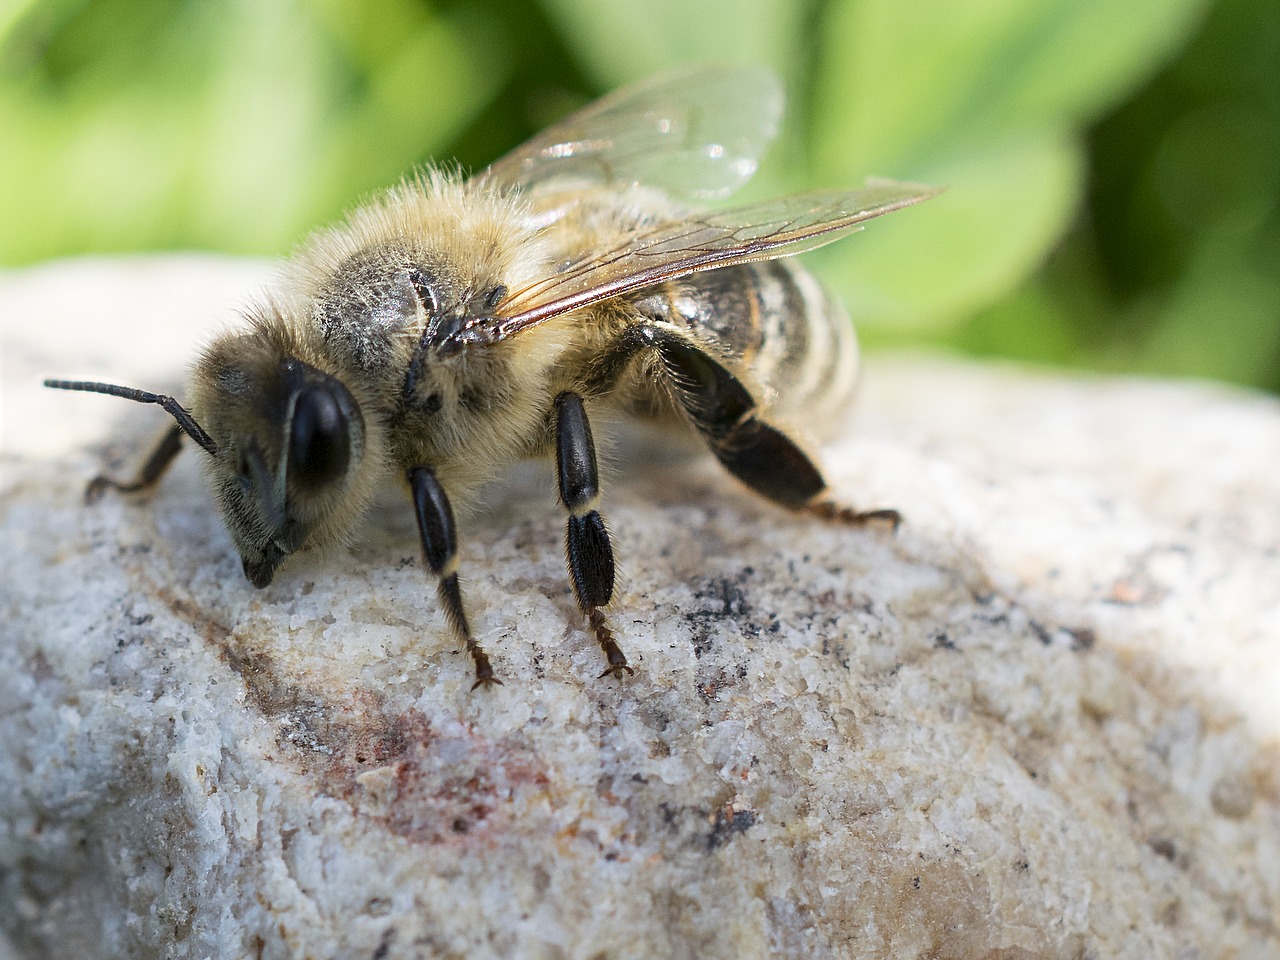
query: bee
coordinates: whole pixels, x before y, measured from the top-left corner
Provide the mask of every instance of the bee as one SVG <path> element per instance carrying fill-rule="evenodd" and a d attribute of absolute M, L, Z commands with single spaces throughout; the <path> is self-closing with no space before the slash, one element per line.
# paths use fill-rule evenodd
<path fill-rule="evenodd" d="M 836 412 L 853 387 L 858 352 L 847 316 L 811 275 L 785 258 L 847 236 L 869 219 L 918 202 L 936 192 L 916 184 L 871 180 L 863 190 L 810 192 L 726 209 L 704 209 L 747 181 L 779 127 L 784 95 L 775 75 L 759 68 L 698 67 L 661 75 L 615 92 L 556 123 L 472 177 L 432 168 L 406 180 L 309 238 L 287 264 L 273 290 L 245 309 L 246 328 L 215 339 L 196 360 L 185 407 L 175 397 L 99 382 L 46 380 L 47 387 L 99 393 L 160 406 L 175 420 L 132 482 L 95 477 L 86 495 L 146 490 L 158 481 L 187 439 L 203 450 L 211 491 L 252 585 L 265 588 L 291 555 L 347 540 L 385 479 L 400 478 L 412 502 L 423 553 L 451 630 L 473 659 L 476 687 L 502 683 L 470 627 L 461 590 L 454 510 L 500 469 L 528 458 L 553 458 L 566 519 L 565 554 L 576 601 L 605 658 L 603 677 L 633 673 L 606 613 L 614 593 L 614 547 L 601 512 L 601 486 L 589 412 L 605 408 L 696 433 L 725 468 L 752 491 L 785 508 L 850 523 L 899 522 L 896 510 L 859 511 L 834 503 L 817 465 L 777 423 L 789 414 L 818 423 Z"/>

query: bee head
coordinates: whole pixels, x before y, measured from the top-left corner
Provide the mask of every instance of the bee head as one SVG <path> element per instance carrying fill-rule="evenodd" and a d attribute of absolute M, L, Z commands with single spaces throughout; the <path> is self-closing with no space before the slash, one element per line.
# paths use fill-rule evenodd
<path fill-rule="evenodd" d="M 256 587 L 267 587 L 280 564 L 298 550 L 344 538 L 368 499 L 361 477 L 366 445 L 365 421 L 357 401 L 340 379 L 298 358 L 270 349 L 251 333 L 215 344 L 203 357 L 195 373 L 193 410 L 218 448 L 211 459 L 212 491 L 241 557 L 245 575 Z"/>

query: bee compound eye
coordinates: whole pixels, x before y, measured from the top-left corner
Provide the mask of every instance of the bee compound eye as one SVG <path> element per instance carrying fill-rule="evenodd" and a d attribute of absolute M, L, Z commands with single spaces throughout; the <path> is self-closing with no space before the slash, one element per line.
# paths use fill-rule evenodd
<path fill-rule="evenodd" d="M 312 385 L 302 389 L 296 399 L 290 428 L 288 476 L 294 484 L 307 491 L 315 491 L 341 478 L 345 473 L 350 462 L 351 443 L 348 419 L 339 400 L 328 386 Z"/>

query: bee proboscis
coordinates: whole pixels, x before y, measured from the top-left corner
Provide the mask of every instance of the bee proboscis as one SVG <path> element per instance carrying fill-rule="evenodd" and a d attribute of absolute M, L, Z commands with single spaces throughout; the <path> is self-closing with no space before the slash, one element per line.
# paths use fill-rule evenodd
<path fill-rule="evenodd" d="M 101 393 L 162 406 L 175 421 L 132 482 L 95 477 L 88 493 L 152 487 L 188 438 L 204 450 L 212 491 L 251 584 L 264 588 L 293 553 L 344 541 L 357 525 L 382 481 L 397 475 L 410 493 L 425 558 L 451 628 L 473 658 L 476 686 L 501 682 L 471 631 L 460 587 L 453 506 L 501 468 L 528 457 L 553 457 L 567 519 L 566 561 L 577 602 L 605 657 L 605 676 L 633 673 L 606 613 L 614 592 L 614 550 L 600 511 L 600 482 L 588 410 L 605 407 L 695 432 L 729 472 L 758 494 L 785 508 L 852 523 L 899 520 L 894 510 L 857 511 L 834 503 L 818 467 L 779 424 L 796 413 L 816 422 L 836 412 L 854 385 L 857 351 L 848 317 L 811 276 L 786 258 L 853 233 L 866 220 L 926 199 L 937 191 L 915 184 L 876 180 L 859 190 L 810 192 L 726 209 L 700 210 L 707 199 L 726 195 L 746 181 L 777 131 L 783 100 L 777 78 L 761 68 L 697 68 L 665 74 L 613 93 L 550 127 L 473 177 L 427 170 L 355 210 L 340 225 L 316 232 L 287 264 L 273 292 L 246 309 L 247 329 L 218 337 L 196 361 L 186 407 L 175 398 L 111 384 L 48 379 L 46 386 Z"/>

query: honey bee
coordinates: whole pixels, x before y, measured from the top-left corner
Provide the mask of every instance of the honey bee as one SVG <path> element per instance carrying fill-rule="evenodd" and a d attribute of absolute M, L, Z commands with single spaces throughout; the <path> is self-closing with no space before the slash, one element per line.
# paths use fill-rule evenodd
<path fill-rule="evenodd" d="M 413 503 L 423 554 L 451 629 L 473 659 L 476 686 L 501 683 L 469 625 L 459 581 L 454 509 L 499 469 L 526 458 L 553 457 L 567 523 L 565 557 L 577 603 L 604 655 L 606 677 L 633 673 L 606 613 L 614 592 L 614 547 L 601 513 L 600 482 L 589 411 L 604 408 L 693 430 L 733 476 L 776 505 L 846 522 L 899 521 L 893 510 L 858 511 L 836 505 L 816 464 L 776 423 L 788 413 L 818 423 L 838 411 L 852 388 L 858 353 L 847 316 L 810 274 L 784 259 L 856 232 L 864 221 L 923 200 L 936 192 L 921 185 L 874 180 L 861 190 L 805 193 L 711 212 L 701 208 L 747 181 L 778 128 L 784 96 L 775 75 L 757 68 L 698 68 L 662 75 L 618 91 L 567 117 L 470 178 L 438 170 L 423 171 L 312 236 L 286 265 L 274 291 L 246 309 L 247 328 L 215 339 L 195 362 L 187 407 L 173 397 L 106 383 L 48 379 L 48 387 L 100 393 L 161 406 L 175 421 L 132 482 L 95 477 L 86 495 L 144 490 L 156 483 L 188 438 L 204 451 L 211 490 L 252 585 L 265 588 L 289 556 L 348 539 L 385 479 L 399 477 Z"/>

